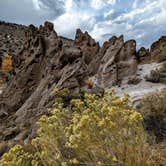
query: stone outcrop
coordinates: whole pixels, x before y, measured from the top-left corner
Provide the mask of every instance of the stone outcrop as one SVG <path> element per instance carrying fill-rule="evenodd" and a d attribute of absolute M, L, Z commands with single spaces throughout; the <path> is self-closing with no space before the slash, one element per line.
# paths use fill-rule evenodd
<path fill-rule="evenodd" d="M 166 53 L 165 55 L 166 49 L 166 36 L 162 36 L 159 40 L 155 42 L 151 45 L 151 49 L 150 52 L 152 60 L 155 61 L 161 62 L 166 60 Z"/>
<path fill-rule="evenodd" d="M 138 62 L 144 64 L 142 63 L 157 62 L 162 62 L 166 60 L 166 53 L 165 55 L 166 49 L 166 36 L 162 36 L 159 40 L 155 42 L 151 45 L 150 50 L 143 47 L 142 47 L 138 50 L 136 56 L 137 54 L 137 58 Z"/>
<path fill-rule="evenodd" d="M 151 58 L 149 49 L 147 49 L 143 47 L 142 47 L 138 50 L 137 55 L 137 59 L 139 63 L 145 63 L 150 62 Z"/>
<path fill-rule="evenodd" d="M 137 69 L 136 50 L 136 42 L 133 40 L 132 40 L 125 42 L 124 43 L 123 36 L 121 36 L 118 38 L 114 36 L 108 42 L 104 43 L 103 48 L 101 48 L 101 52 L 102 56 L 101 63 L 98 73 L 98 77 L 99 83 L 105 87 L 109 87 L 113 85 L 120 84 L 122 80 L 126 78 L 135 74 Z"/>
<path fill-rule="evenodd" d="M 54 101 L 54 97 L 53 92 L 55 88 L 67 88 L 72 91 L 73 95 L 77 94 L 78 96 L 81 87 L 85 85 L 85 81 L 89 75 L 88 67 L 92 59 L 92 56 L 87 60 L 88 56 L 91 56 L 94 49 L 99 50 L 99 45 L 91 42 L 89 44 L 88 42 L 93 39 L 86 33 L 81 35 L 89 36 L 88 38 L 78 39 L 79 43 L 75 42 L 68 44 L 64 38 L 62 39 L 58 37 L 56 33 L 53 29 L 53 24 L 48 22 L 47 21 L 44 25 L 37 28 L 32 25 L 28 27 L 25 33 L 25 42 L 24 46 L 20 52 L 13 56 L 13 70 L 11 74 L 9 79 L 8 86 L 4 89 L 3 93 L 0 97 L 0 111 L 1 115 L 0 128 L 0 141 L 7 141 L 9 146 L 21 141 L 27 142 L 30 138 L 34 137 L 35 124 L 38 118 L 42 115 L 48 113 L 48 108 L 51 108 Z M 25 129 L 29 133 L 28 136 L 25 132 Z M 6 119 L 5 124 L 2 119 Z M 11 122 L 11 117 L 13 119 Z"/>
<path fill-rule="evenodd" d="M 53 24 L 49 22 L 45 22 L 44 26 L 36 27 L 32 25 L 28 27 L 14 25 L 14 31 L 16 28 L 19 33 L 14 34 L 14 40 L 11 40 L 16 46 L 20 39 L 21 45 L 20 49 L 13 49 L 12 55 L 13 61 L 13 69 L 9 77 L 5 88 L 0 96 L 0 142 L 6 143 L 5 147 L 9 147 L 16 143 L 27 143 L 31 138 L 35 137 L 36 125 L 36 121 L 44 114 L 49 114 L 48 109 L 52 108 L 54 101 L 54 88 L 68 88 L 72 93 L 73 97 L 78 96 L 83 89 L 93 93 L 103 93 L 102 87 L 109 88 L 115 85 L 121 85 L 122 82 L 127 82 L 136 75 L 138 60 L 138 54 L 141 61 L 147 56 L 147 50 L 143 49 L 136 54 L 136 43 L 134 40 L 124 41 L 123 36 L 118 37 L 114 36 L 104 43 L 102 47 L 86 32 L 84 34 L 79 28 L 76 32 L 76 37 L 74 41 L 63 37 L 58 36 L 53 27 Z M 2 43 L 8 39 L 2 37 L 6 34 L 11 33 L 10 24 L 6 24 L 8 28 L 5 32 L 0 30 L 0 40 Z M 6 52 L 10 54 L 8 46 L 4 44 L 0 49 L 2 53 Z M 158 47 L 155 43 L 151 50 L 153 54 Z M 91 85 L 87 86 L 88 79 L 93 81 Z M 4 29 L 5 23 L 0 24 L 0 29 Z"/>
<path fill-rule="evenodd" d="M 79 29 L 76 30 L 76 35 L 74 43 L 74 46 L 81 49 L 82 51 L 82 55 L 85 62 L 88 66 L 88 69 L 90 73 L 88 74 L 94 74 L 96 71 L 98 67 L 99 62 L 95 60 L 98 59 L 98 55 L 100 48 L 99 43 L 96 43 L 94 39 L 86 32 L 84 33 Z"/>
<path fill-rule="evenodd" d="M 0 20 L 0 52 L 5 52 L 9 54 L 10 55 L 17 55 L 17 53 L 21 51 L 23 47 L 25 39 L 24 36 L 25 36 L 25 32 L 27 28 L 26 26 L 20 25 L 9 23 L 1 22 Z"/>

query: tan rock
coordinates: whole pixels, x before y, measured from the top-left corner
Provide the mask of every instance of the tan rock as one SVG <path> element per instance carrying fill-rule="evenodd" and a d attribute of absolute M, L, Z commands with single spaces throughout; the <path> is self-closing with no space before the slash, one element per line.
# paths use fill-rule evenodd
<path fill-rule="evenodd" d="M 165 55 L 166 49 L 166 36 L 162 36 L 159 40 L 155 42 L 151 45 L 151 49 L 150 51 L 151 57 L 153 61 L 161 62 L 166 60 L 166 53 Z"/>
<path fill-rule="evenodd" d="M 149 49 L 147 49 L 143 47 L 142 47 L 138 50 L 137 55 L 137 59 L 139 63 L 147 63 L 151 61 L 151 57 L 150 54 Z"/>

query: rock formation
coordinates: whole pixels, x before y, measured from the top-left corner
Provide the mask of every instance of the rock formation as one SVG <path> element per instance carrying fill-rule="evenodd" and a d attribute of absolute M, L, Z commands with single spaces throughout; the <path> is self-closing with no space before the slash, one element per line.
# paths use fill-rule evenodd
<path fill-rule="evenodd" d="M 147 49 L 143 47 L 142 47 L 138 50 L 137 55 L 137 59 L 139 63 L 145 63 L 150 62 L 151 58 L 150 54 L 149 49 Z"/>
<path fill-rule="evenodd" d="M 158 41 L 154 42 L 151 46 L 151 48 L 150 52 L 152 60 L 156 61 L 157 60 L 159 62 L 165 61 L 166 59 L 166 53 L 165 55 L 166 49 L 166 36 L 162 36 Z"/>
<path fill-rule="evenodd" d="M 114 36 L 108 42 L 104 43 L 103 48 L 101 48 L 101 64 L 98 73 L 99 77 L 98 77 L 100 84 L 106 87 L 118 84 L 125 78 L 135 74 L 137 69 L 136 50 L 136 42 L 133 40 L 132 40 L 125 42 L 124 43 L 123 36 L 121 36 L 118 38 Z"/>
<path fill-rule="evenodd" d="M 5 52 L 9 54 L 10 55 L 16 55 L 20 52 L 23 47 L 25 40 L 24 41 L 25 32 L 27 29 L 27 27 L 22 25 L 20 25 L 9 23 L 1 22 L 0 20 L 0 52 Z"/>
<path fill-rule="evenodd" d="M 0 52 L 6 52 L 13 55 L 13 70 L 8 80 L 9 80 L 0 97 L 0 143 L 5 142 L 6 147 L 9 147 L 18 142 L 27 143 L 31 138 L 35 137 L 36 126 L 35 123 L 43 114 L 49 114 L 48 109 L 51 108 L 54 101 L 54 88 L 67 88 L 72 91 L 72 96 L 78 96 L 81 90 L 86 88 L 86 81 L 93 78 L 94 84 L 93 86 L 89 86 L 92 92 L 102 91 L 96 87 L 99 86 L 109 88 L 115 85 L 120 85 L 125 82 L 126 83 L 133 77 L 135 78 L 137 71 L 137 65 L 142 61 L 144 61 L 144 57 L 149 57 L 149 53 L 146 49 L 142 49 L 136 52 L 136 43 L 134 40 L 124 41 L 123 36 L 117 37 L 114 36 L 104 43 L 102 47 L 86 32 L 84 34 L 79 28 L 77 31 L 75 41 L 58 36 L 53 27 L 53 24 L 49 22 L 45 22 L 44 26 L 36 27 L 32 25 L 28 27 L 13 25 L 12 29 L 22 32 L 20 33 L 16 33 L 13 40 L 10 41 L 14 43 L 13 47 L 19 45 L 18 49 L 13 48 L 11 52 L 6 44 L 2 45 L 8 39 L 3 37 L 6 34 L 11 33 L 10 24 L 5 25 L 5 23 L 0 24 Z M 151 52 L 153 58 L 156 50 L 162 42 L 160 41 L 159 43 L 152 45 Z M 5 33 L 4 31 L 4 26 L 9 27 Z"/>

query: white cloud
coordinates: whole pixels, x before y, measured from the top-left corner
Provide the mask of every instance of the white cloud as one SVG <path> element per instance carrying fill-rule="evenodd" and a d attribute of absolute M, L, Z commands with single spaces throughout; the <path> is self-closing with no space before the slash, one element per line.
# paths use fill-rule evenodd
<path fill-rule="evenodd" d="M 55 18 L 55 14 L 49 10 L 44 11 L 39 9 L 40 7 L 36 5 L 40 5 L 36 3 L 38 1 L 26 0 L 0 0 L 0 12 L 1 20 L 5 21 L 10 22 L 27 25 L 32 24 L 38 25 L 42 23 L 46 20 Z"/>
<path fill-rule="evenodd" d="M 33 3 L 35 8 L 38 12 L 39 13 L 41 14 L 39 15 L 47 15 L 45 14 L 51 15 L 55 18 L 59 16 L 65 12 L 65 5 L 66 1 L 64 0 L 55 0 L 57 1 L 53 0 L 32 0 Z"/>
<path fill-rule="evenodd" d="M 70 11 L 72 8 L 73 4 L 73 0 L 66 0 L 65 6 L 66 12 Z"/>
<path fill-rule="evenodd" d="M 142 8 L 138 8 L 131 11 L 127 13 L 125 13 L 118 17 L 115 21 L 121 21 L 125 22 L 123 21 L 135 20 L 138 15 L 139 18 L 137 19 L 144 19 L 144 16 L 145 18 L 148 13 L 148 15 L 152 13 L 153 15 L 153 13 L 156 8 L 158 2 L 156 1 L 153 2 L 147 5 Z"/>
<path fill-rule="evenodd" d="M 116 2 L 116 0 L 92 0 L 91 5 L 92 7 L 96 9 L 100 9 L 107 5 L 114 5 Z"/>
<path fill-rule="evenodd" d="M 138 42 L 138 47 L 143 46 L 149 46 L 153 41 L 158 39 L 162 34 L 163 36 L 166 32 L 165 28 L 166 24 L 165 19 L 166 21 L 166 1 L 164 0 L 150 0 L 152 1 L 147 0 L 142 3 L 141 3 L 136 0 L 134 5 L 130 11 L 126 12 L 126 11 L 119 16 L 113 18 L 111 17 L 114 13 L 115 11 L 111 9 L 110 11 L 104 14 L 104 16 L 105 20 L 100 21 L 95 24 L 93 29 L 90 33 L 91 35 L 102 43 L 103 42 L 112 36 L 115 35 L 120 36 L 118 35 L 124 34 L 126 40 L 127 39 L 136 39 Z"/>
<path fill-rule="evenodd" d="M 132 8 L 135 9 L 136 9 L 139 4 L 138 5 L 139 1 L 140 0 L 134 0 L 133 5 L 132 3 Z"/>
<path fill-rule="evenodd" d="M 72 0 L 68 0 L 69 7 L 68 5 L 66 5 L 67 7 L 66 13 L 65 13 L 53 21 L 55 28 L 55 29 L 58 33 L 58 34 L 66 36 L 72 38 L 74 38 L 75 34 L 77 28 L 80 28 L 85 31 L 86 30 L 90 30 L 88 29 L 92 28 L 95 23 L 96 20 L 95 19 L 93 13 L 89 13 L 81 10 L 78 12 L 78 8 L 75 3 L 74 4 Z M 76 10 L 73 10 L 74 9 Z"/>
<path fill-rule="evenodd" d="M 120 14 L 113 9 L 112 8 L 109 12 L 105 12 L 104 15 L 104 19 L 107 20 L 112 20 L 118 17 L 119 15 Z"/>
<path fill-rule="evenodd" d="M 39 1 L 37 0 L 32 0 L 33 3 L 35 8 L 38 10 L 40 10 L 40 8 Z"/>

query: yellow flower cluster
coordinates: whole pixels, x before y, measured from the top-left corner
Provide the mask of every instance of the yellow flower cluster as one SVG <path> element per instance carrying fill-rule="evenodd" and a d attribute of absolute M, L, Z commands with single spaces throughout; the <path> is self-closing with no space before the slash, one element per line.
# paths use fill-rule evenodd
<path fill-rule="evenodd" d="M 32 141 L 29 150 L 25 150 L 25 148 L 17 145 L 11 149 L 8 153 L 3 156 L 0 164 L 4 166 L 26 166 L 32 165 L 33 166 L 68 166 L 87 165 L 91 166 L 118 165 L 126 165 L 130 166 L 137 165 L 148 165 L 150 159 L 147 157 L 147 150 L 146 135 L 144 132 L 142 125 L 142 116 L 128 105 L 129 98 L 127 94 L 123 99 L 116 96 L 113 91 L 107 91 L 102 98 L 91 94 L 85 94 L 82 100 L 80 99 L 74 99 L 70 101 L 70 104 L 67 108 L 63 108 L 62 99 L 57 103 L 55 109 L 51 111 L 52 115 L 48 116 L 44 115 L 38 122 L 38 137 Z M 56 90 L 55 93 L 59 98 L 67 95 L 68 91 L 60 91 Z"/>
<path fill-rule="evenodd" d="M 59 97 L 63 97 L 68 96 L 70 92 L 69 91 L 69 90 L 65 88 L 66 89 L 58 90 L 60 89 L 55 89 L 54 92 L 54 94 L 56 98 Z"/>

